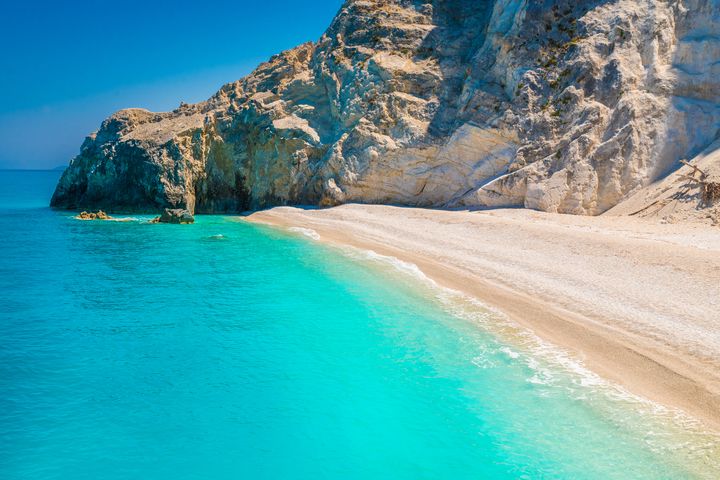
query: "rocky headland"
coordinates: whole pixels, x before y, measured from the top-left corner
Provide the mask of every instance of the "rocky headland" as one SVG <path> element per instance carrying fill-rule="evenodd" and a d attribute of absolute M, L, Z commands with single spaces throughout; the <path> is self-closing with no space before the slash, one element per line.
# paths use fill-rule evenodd
<path fill-rule="evenodd" d="M 550 212 L 597 215 L 640 193 L 643 188 L 669 175 L 698 154 L 710 159 L 708 149 L 720 136 L 720 0 L 547 0 L 536 2 L 517 0 L 347 0 L 321 39 L 274 56 L 244 79 L 225 85 L 209 100 L 160 114 L 138 109 L 122 110 L 104 121 L 99 130 L 88 137 L 57 186 L 51 205 L 57 208 L 152 212 L 174 207 L 200 213 L 236 212 L 276 205 L 300 204 L 333 205 L 352 202 L 442 207 L 483 207 L 520 206 Z"/>

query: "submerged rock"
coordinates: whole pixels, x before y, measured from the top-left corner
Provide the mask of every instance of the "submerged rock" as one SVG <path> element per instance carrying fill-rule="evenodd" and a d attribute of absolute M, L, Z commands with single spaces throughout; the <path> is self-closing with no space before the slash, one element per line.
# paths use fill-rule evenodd
<path fill-rule="evenodd" d="M 186 224 L 190 224 L 194 223 L 194 217 L 188 210 L 182 209 L 165 209 L 162 215 L 152 220 L 152 223 Z"/>
<path fill-rule="evenodd" d="M 546 0 L 542 2 L 499 0 L 347 0 L 321 39 L 274 56 L 244 79 L 225 85 L 210 100 L 161 114 L 139 109 L 122 110 L 108 118 L 97 132 L 88 137 L 57 186 L 51 205 L 62 208 L 111 208 L 129 211 L 156 211 L 163 208 L 184 208 L 193 213 L 232 212 L 284 204 L 388 203 L 418 206 L 522 206 L 546 211 L 598 215 L 679 166 L 678 159 L 692 157 L 715 139 L 720 129 L 720 39 L 710 33 L 720 31 L 720 1 L 714 0 L 667 1 L 663 0 Z"/>

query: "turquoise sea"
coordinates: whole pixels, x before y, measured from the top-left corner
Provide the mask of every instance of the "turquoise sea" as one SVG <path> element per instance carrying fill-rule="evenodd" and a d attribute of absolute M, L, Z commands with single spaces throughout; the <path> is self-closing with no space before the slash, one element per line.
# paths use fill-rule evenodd
<path fill-rule="evenodd" d="M 153 225 L 140 216 L 125 222 L 83 222 L 46 207 L 60 172 L 0 172 L 0 477 L 5 479 L 630 479 L 720 478 L 719 440 L 674 413 L 632 397 L 593 376 L 562 353 L 507 323 L 499 314 L 426 282 L 412 267 L 370 253 L 330 248 L 299 232 L 285 232 L 246 223 L 237 217 L 201 216 L 193 226 Z"/>

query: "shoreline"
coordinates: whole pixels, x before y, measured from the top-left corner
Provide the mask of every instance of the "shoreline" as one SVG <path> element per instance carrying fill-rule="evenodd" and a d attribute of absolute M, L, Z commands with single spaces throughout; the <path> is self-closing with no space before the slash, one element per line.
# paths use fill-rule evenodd
<path fill-rule="evenodd" d="M 712 327 L 711 323 L 698 321 L 683 335 L 672 335 L 662 329 L 646 331 L 632 328 L 639 315 L 617 298 L 603 296 L 613 285 L 598 285 L 599 291 L 579 302 L 570 295 L 562 301 L 559 297 L 569 292 L 551 293 L 558 280 L 573 284 L 585 268 L 609 266 L 593 263 L 599 253 L 593 242 L 600 242 L 601 254 L 615 260 L 617 248 L 635 261 L 627 264 L 627 278 L 634 281 L 633 272 L 638 271 L 657 279 L 657 285 L 641 285 L 647 289 L 663 289 L 683 279 L 682 264 L 692 270 L 700 262 L 715 259 L 695 282 L 720 280 L 720 229 L 693 225 L 691 238 L 676 233 L 672 227 L 657 226 L 619 217 L 575 217 L 520 210 L 496 210 L 480 212 L 430 210 L 368 205 L 346 205 L 325 210 L 305 210 L 288 206 L 252 213 L 244 220 L 287 229 L 294 227 L 310 229 L 318 233 L 320 242 L 369 250 L 413 264 L 437 284 L 473 297 L 501 312 L 542 339 L 565 349 L 593 372 L 635 394 L 663 405 L 682 410 L 713 431 L 720 431 L 720 358 L 716 354 L 715 338 L 696 337 L 698 345 L 688 343 L 699 329 Z M 556 258 L 543 258 L 543 249 L 533 250 L 532 240 L 562 249 L 569 246 L 573 252 L 566 257 L 567 263 L 558 263 Z M 547 270 L 529 276 L 526 264 L 512 265 L 515 249 L 524 251 Z M 616 311 L 629 311 L 627 319 L 614 318 L 603 311 L 602 303 L 618 303 Z M 669 305 L 647 305 L 651 320 L 653 310 L 661 312 L 670 305 L 676 310 L 683 299 L 667 298 Z M 474 235 L 495 231 L 495 238 L 506 240 L 499 250 L 485 249 L 494 239 Z M 467 262 L 469 252 L 481 247 L 476 260 L 493 257 L 486 266 Z M 711 299 L 707 305 L 701 305 L 700 320 L 713 313 L 714 303 Z M 543 282 L 543 288 L 527 289 L 528 280 Z M 650 249 L 648 254 L 633 256 L 632 249 Z M 597 315 L 588 315 L 586 303 L 598 310 Z M 705 343 L 704 354 L 698 354 L 697 346 Z M 624 286 L 621 278 L 616 287 Z M 509 228 L 512 234 L 503 236 Z"/>

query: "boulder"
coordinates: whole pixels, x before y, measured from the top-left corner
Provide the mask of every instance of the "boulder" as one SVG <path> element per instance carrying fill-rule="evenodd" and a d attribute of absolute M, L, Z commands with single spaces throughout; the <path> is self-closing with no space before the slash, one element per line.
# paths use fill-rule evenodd
<path fill-rule="evenodd" d="M 79 220 L 89 221 L 96 220 L 110 220 L 114 218 L 110 216 L 102 210 L 98 210 L 97 212 L 88 212 L 84 211 L 77 215 L 75 218 Z"/>
<path fill-rule="evenodd" d="M 154 219 L 153 223 L 185 224 L 190 224 L 194 223 L 194 217 L 188 210 L 182 209 L 165 209 L 162 215 Z"/>

